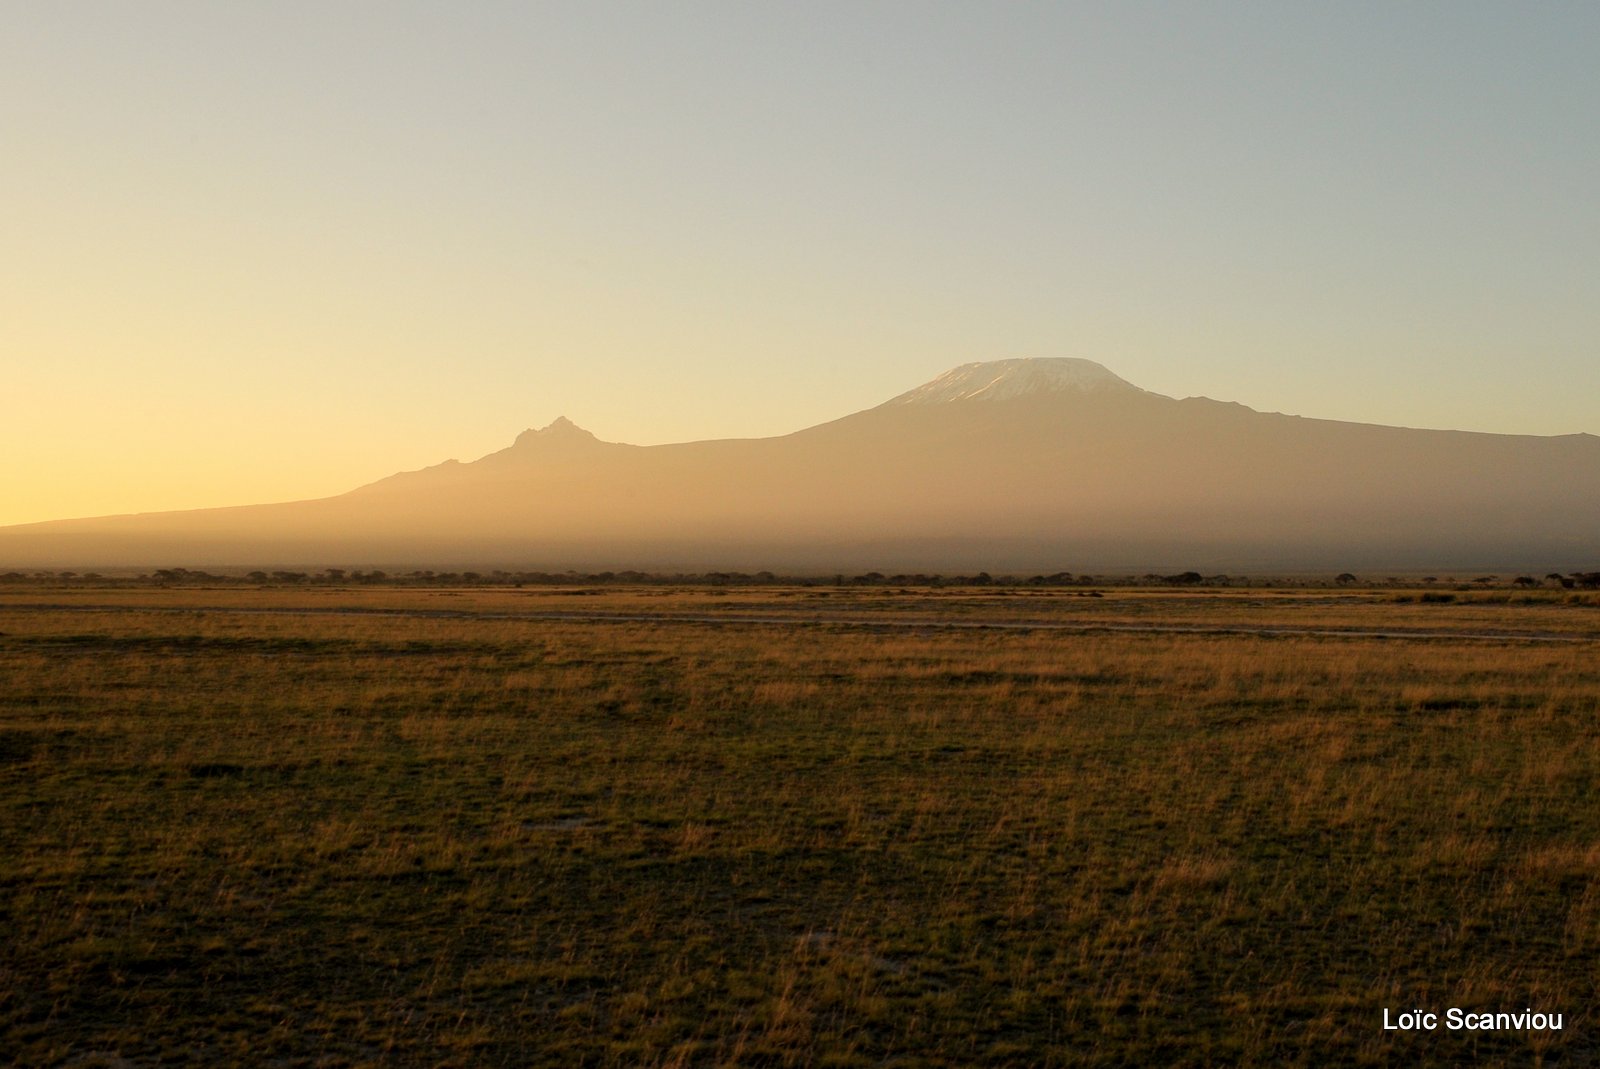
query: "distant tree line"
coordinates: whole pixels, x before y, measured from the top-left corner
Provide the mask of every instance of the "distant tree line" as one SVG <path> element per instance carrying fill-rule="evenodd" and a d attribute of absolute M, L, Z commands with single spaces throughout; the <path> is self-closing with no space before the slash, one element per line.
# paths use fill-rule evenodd
<path fill-rule="evenodd" d="M 110 576 L 95 572 L 37 570 L 0 572 L 0 583 L 46 582 L 109 585 L 189 585 L 458 587 L 643 586 L 910 588 L 971 587 L 1011 588 L 1172 587 L 1278 587 L 1337 586 L 1398 587 L 1452 583 L 1459 591 L 1504 586 L 1528 589 L 1547 585 L 1563 589 L 1600 589 L 1600 571 L 1553 572 L 1540 579 L 1523 574 L 1503 583 L 1498 576 L 1486 575 L 1460 581 L 1431 576 L 1418 578 L 1394 577 L 1365 581 L 1346 571 L 1330 579 L 1244 577 L 1186 571 L 1172 574 L 1094 575 L 1063 571 L 1034 575 L 994 574 L 885 573 L 874 571 L 851 575 L 836 573 L 830 576 L 782 574 L 767 571 L 650 572 L 635 570 L 587 572 L 432 570 L 394 571 L 334 567 L 306 571 L 283 569 L 219 573 L 173 566 L 146 573 Z"/>

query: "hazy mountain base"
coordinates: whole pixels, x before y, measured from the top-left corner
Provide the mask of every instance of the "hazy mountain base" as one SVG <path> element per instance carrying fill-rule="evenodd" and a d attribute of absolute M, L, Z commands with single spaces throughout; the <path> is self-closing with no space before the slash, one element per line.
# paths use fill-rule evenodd
<path fill-rule="evenodd" d="M 203 540 L 180 534 L 136 537 L 86 532 L 54 534 L 35 543 L 0 544 L 0 569 L 66 568 L 117 573 L 175 566 L 225 569 L 233 573 L 285 569 L 316 572 L 328 567 L 404 574 L 420 569 L 442 571 L 588 573 L 635 571 L 654 573 L 774 572 L 797 576 L 918 573 L 933 575 L 1030 575 L 1072 571 L 1114 576 L 1164 575 L 1198 569 L 1208 575 L 1261 576 L 1329 575 L 1348 570 L 1367 575 L 1563 573 L 1600 556 L 1595 547 L 1574 540 L 1534 547 L 1525 542 L 1454 547 L 1442 542 L 1406 547 L 1297 546 L 1289 550 L 1275 541 L 1253 546 L 1206 547 L 1191 543 L 1074 540 L 1069 550 L 1057 539 L 934 538 L 850 542 L 817 540 L 762 543 L 737 540 L 675 540 L 535 542 L 523 539 L 371 539 L 361 543 L 240 537 Z"/>
<path fill-rule="evenodd" d="M 1263 571 L 1465 569 L 1546 573 L 1587 567 L 1600 551 L 1600 440 L 1586 435 L 1545 438 L 1388 428 L 1275 415 L 1199 398 L 1180 401 L 1114 383 L 1008 397 L 885 405 L 783 437 L 638 447 L 603 442 L 562 420 L 472 464 L 451 463 L 394 476 L 335 498 L 285 504 L 59 522 L 0 530 L 0 567 L 288 566 L 798 571 Z"/>

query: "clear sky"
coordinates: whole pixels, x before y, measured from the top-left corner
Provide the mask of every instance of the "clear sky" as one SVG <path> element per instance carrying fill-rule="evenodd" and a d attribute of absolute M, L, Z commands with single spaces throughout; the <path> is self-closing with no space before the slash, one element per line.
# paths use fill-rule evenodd
<path fill-rule="evenodd" d="M 325 496 L 402 469 L 482 455 L 563 414 L 605 439 L 642 443 L 784 433 L 870 406 L 966 361 L 1024 356 L 1085 356 L 1145 388 L 1339 420 L 1538 434 L 1600 432 L 1600 9 L 1594 3 L 781 3 L 47 2 L 0 3 L 0 522 Z"/>

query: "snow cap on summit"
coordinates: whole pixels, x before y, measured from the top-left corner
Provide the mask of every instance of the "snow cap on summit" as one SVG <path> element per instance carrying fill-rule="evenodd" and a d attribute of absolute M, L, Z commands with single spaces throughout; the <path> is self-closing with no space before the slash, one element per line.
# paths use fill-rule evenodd
<path fill-rule="evenodd" d="M 891 399 L 886 405 L 911 404 L 937 404 L 968 400 L 1003 400 L 1056 392 L 1118 390 L 1144 392 L 1094 361 L 1074 358 L 1024 358 L 970 363 L 959 366 L 912 390 Z"/>

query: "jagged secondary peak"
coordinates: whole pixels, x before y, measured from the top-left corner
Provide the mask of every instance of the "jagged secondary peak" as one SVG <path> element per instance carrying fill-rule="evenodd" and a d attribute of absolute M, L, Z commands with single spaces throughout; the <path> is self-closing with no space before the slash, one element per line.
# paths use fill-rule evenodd
<path fill-rule="evenodd" d="M 884 404 L 937 404 L 969 400 L 1003 400 L 1056 392 L 1118 390 L 1144 392 L 1094 361 L 1075 358 L 1023 358 L 970 363 L 959 366 L 916 388 L 892 399 Z"/>
<path fill-rule="evenodd" d="M 524 430 L 515 441 L 515 446 L 522 446 L 545 442 L 595 442 L 599 440 L 590 432 L 583 429 L 562 415 L 544 428 Z"/>

